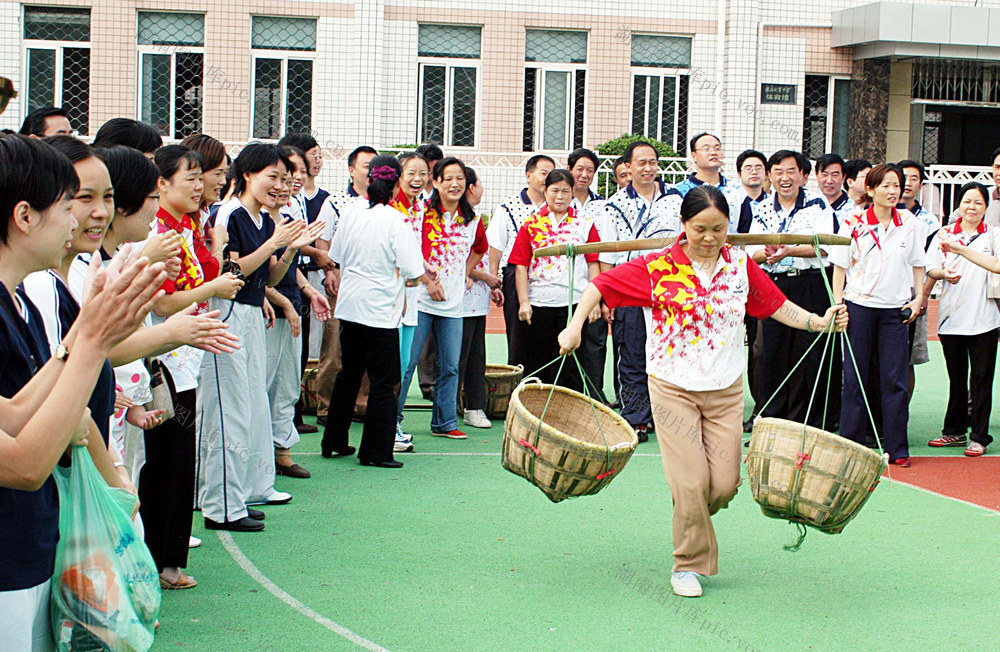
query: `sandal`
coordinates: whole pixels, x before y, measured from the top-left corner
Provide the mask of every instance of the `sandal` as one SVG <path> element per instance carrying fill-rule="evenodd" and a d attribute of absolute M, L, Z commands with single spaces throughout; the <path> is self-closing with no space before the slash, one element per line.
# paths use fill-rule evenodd
<path fill-rule="evenodd" d="M 181 573 L 177 581 L 173 583 L 167 581 L 161 575 L 160 580 L 160 586 L 162 590 L 180 590 L 192 588 L 197 586 L 197 581 L 192 577 L 182 572 Z"/>
<path fill-rule="evenodd" d="M 963 447 L 967 445 L 967 437 L 964 435 L 960 436 L 950 435 L 942 435 L 942 436 L 931 440 L 928 442 L 928 446 L 933 447 Z"/>

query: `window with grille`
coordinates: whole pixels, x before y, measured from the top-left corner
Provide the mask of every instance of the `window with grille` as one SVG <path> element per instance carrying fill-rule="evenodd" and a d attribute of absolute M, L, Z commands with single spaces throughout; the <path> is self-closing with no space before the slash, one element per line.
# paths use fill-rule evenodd
<path fill-rule="evenodd" d="M 420 80 L 417 127 L 417 140 L 422 143 L 431 143 L 455 147 L 476 147 L 477 104 L 479 73 L 479 61 L 481 53 L 481 26 L 473 26 L 419 24 L 418 29 L 418 75 Z"/>
<path fill-rule="evenodd" d="M 162 136 L 179 139 L 202 131 L 202 107 L 204 88 L 204 14 L 139 11 L 138 15 L 139 97 L 138 118 L 156 128 Z"/>
<path fill-rule="evenodd" d="M 62 8 L 25 6 L 23 30 L 25 52 L 24 64 L 26 85 L 24 113 L 45 106 L 61 107 L 66 110 L 72 127 L 81 135 L 89 134 L 90 39 L 90 8 Z"/>
<path fill-rule="evenodd" d="M 279 139 L 286 133 L 299 132 L 311 132 L 314 64 L 316 45 L 316 18 L 253 16 L 252 21 L 251 47 L 253 51 L 252 138 Z"/>
<path fill-rule="evenodd" d="M 632 91 L 631 133 L 659 140 L 666 143 L 679 153 L 686 152 L 688 101 L 688 72 L 691 58 L 691 38 L 674 36 L 631 34 Z"/>
<path fill-rule="evenodd" d="M 587 60 L 588 32 L 528 29 L 526 33 L 525 59 L 528 64 L 525 69 L 523 151 L 548 150 L 570 150 L 583 146 L 586 97 L 586 69 L 575 64 L 585 64 Z"/>
<path fill-rule="evenodd" d="M 825 153 L 832 152 L 846 156 L 848 144 L 850 87 L 850 80 L 818 75 L 805 75 L 802 152 L 808 157 L 814 160 Z"/>

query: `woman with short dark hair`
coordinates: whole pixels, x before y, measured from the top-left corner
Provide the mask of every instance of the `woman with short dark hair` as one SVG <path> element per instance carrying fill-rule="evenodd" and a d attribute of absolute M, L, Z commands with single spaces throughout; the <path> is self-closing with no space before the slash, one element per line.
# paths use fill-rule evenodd
<path fill-rule="evenodd" d="M 987 226 L 984 219 L 989 202 L 989 190 L 981 183 L 969 182 L 960 189 L 959 221 L 938 231 L 928 252 L 927 273 L 932 279 L 944 281 L 938 312 L 938 332 L 950 382 L 949 397 L 941 436 L 928 442 L 931 447 L 966 446 L 965 456 L 980 457 L 993 440 L 989 431 L 1000 316 L 997 302 L 987 296 L 988 272 L 1000 272 L 1000 227 Z M 968 403 L 970 395 L 972 400 L 971 419 L 971 442 L 967 442 L 967 433 L 970 429 Z"/>
<path fill-rule="evenodd" d="M 864 401 L 877 393 L 881 400 L 882 422 L 879 426 L 883 439 L 882 444 L 892 463 L 905 467 L 910 466 L 907 436 L 909 368 L 908 324 L 917 317 L 923 298 L 925 228 L 908 210 L 896 208 L 901 194 L 903 173 L 894 165 L 880 164 L 871 169 L 865 177 L 867 208 L 846 219 L 840 233 L 850 235 L 851 245 L 830 247 L 829 260 L 834 264 L 833 289 L 835 300 L 846 304 L 851 320 L 847 335 L 850 345 L 845 355 L 840 427 L 840 435 L 864 445 L 869 415 Z M 868 376 L 875 346 L 879 364 L 878 385 Z M 866 379 L 863 393 L 860 379 Z M 914 287 L 917 295 L 911 299 Z"/>
<path fill-rule="evenodd" d="M 625 305 L 643 307 L 646 318 L 646 359 L 649 391 L 657 438 L 673 502 L 674 567 L 670 580 L 675 594 L 686 597 L 699 597 L 703 591 L 698 578 L 718 573 L 718 547 L 710 516 L 729 505 L 739 486 L 743 409 L 742 377 L 745 366 L 743 323 L 746 312 L 761 319 L 769 317 L 802 330 L 822 331 L 835 319 L 838 328 L 847 324 L 844 306 L 831 307 L 822 318 L 788 301 L 763 271 L 743 251 L 725 244 L 729 223 L 727 198 L 715 187 L 704 185 L 689 190 L 681 205 L 682 232 L 673 245 L 661 251 L 641 256 L 597 276 L 584 292 L 569 326 L 558 337 L 563 354 L 579 347 L 583 323 L 602 300 L 611 308 Z"/>

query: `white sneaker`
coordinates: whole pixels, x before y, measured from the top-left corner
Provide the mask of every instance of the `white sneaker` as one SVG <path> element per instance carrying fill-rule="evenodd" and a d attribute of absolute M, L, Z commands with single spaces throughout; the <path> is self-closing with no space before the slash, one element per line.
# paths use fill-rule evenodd
<path fill-rule="evenodd" d="M 398 443 L 412 443 L 412 435 L 403 431 L 400 424 L 397 423 L 396 429 L 395 440 Z"/>
<path fill-rule="evenodd" d="M 202 544 L 202 540 L 194 536 L 190 536 L 189 541 L 189 549 L 200 547 Z"/>
<path fill-rule="evenodd" d="M 702 596 L 702 587 L 698 578 L 700 575 L 695 572 L 687 571 L 675 572 L 671 572 L 671 584 L 674 594 L 684 597 L 698 597 Z"/>
<path fill-rule="evenodd" d="M 483 410 L 465 410 L 463 420 L 466 425 L 478 428 L 490 428 L 492 425 L 490 421 L 486 416 Z"/>
<path fill-rule="evenodd" d="M 251 502 L 246 502 L 247 506 L 274 505 L 279 505 L 286 504 L 291 501 L 292 495 L 286 492 L 274 491 L 265 499 Z"/>
<path fill-rule="evenodd" d="M 404 442 L 397 440 L 394 444 L 393 451 L 397 453 L 402 453 L 413 452 L 414 448 L 412 443 Z"/>

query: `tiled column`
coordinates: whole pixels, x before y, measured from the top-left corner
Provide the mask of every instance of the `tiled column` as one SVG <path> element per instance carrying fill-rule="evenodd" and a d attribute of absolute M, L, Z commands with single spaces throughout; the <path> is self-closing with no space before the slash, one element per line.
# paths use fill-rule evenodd
<path fill-rule="evenodd" d="M 851 121 L 849 140 L 849 157 L 861 157 L 874 162 L 886 160 L 887 147 L 887 135 L 886 128 L 889 111 L 890 65 L 889 60 L 867 59 L 854 62 L 850 103 Z"/>

